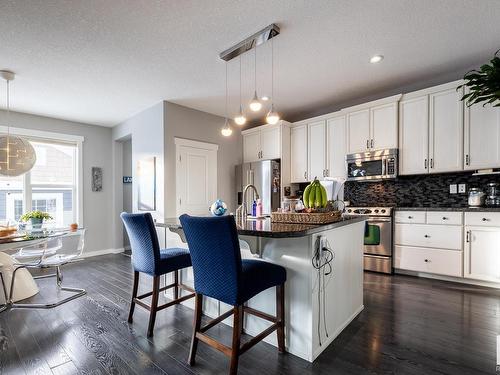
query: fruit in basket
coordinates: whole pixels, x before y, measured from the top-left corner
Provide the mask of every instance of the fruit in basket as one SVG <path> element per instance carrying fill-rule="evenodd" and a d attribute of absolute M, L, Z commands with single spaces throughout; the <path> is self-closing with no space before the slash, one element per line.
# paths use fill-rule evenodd
<path fill-rule="evenodd" d="M 303 201 L 306 208 L 322 208 L 326 207 L 327 203 L 327 195 L 326 190 L 316 178 L 305 188 L 303 196 Z"/>

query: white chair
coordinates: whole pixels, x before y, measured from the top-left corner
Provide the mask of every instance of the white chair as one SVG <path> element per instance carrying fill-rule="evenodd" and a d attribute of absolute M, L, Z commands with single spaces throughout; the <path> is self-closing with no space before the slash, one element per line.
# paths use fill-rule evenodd
<path fill-rule="evenodd" d="M 7 301 L 8 307 L 17 308 L 39 308 L 48 309 L 53 308 L 87 294 L 84 289 L 62 286 L 63 276 L 61 267 L 78 259 L 83 251 L 84 245 L 85 230 L 81 229 L 74 232 L 68 233 L 60 237 L 51 238 L 42 240 L 36 243 L 19 249 L 16 253 L 11 255 L 14 260 L 14 264 L 15 268 L 13 272 Z M 48 268 L 55 268 L 56 272 L 52 274 L 37 276 L 33 279 L 38 279 L 56 277 L 56 281 L 58 289 L 63 291 L 72 292 L 72 296 L 50 303 L 16 303 L 12 300 L 15 283 L 15 276 L 17 271 L 21 269 L 45 269 Z"/>

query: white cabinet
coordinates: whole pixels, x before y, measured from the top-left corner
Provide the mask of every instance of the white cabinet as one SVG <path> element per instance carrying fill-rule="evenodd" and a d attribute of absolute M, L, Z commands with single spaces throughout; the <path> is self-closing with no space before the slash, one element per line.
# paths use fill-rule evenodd
<path fill-rule="evenodd" d="M 307 163 L 308 146 L 307 133 L 307 125 L 301 125 L 299 126 L 295 126 L 290 129 L 290 134 L 291 140 L 290 144 L 291 150 L 290 154 L 291 166 L 291 182 L 294 183 L 308 182 Z"/>
<path fill-rule="evenodd" d="M 283 124 L 279 123 L 275 125 L 265 125 L 242 132 L 243 136 L 243 156 L 244 162 L 252 162 L 260 160 L 264 160 L 277 159 L 281 158 L 282 130 Z"/>
<path fill-rule="evenodd" d="M 320 121 L 311 123 L 307 124 L 308 132 L 308 174 L 309 180 L 313 180 L 316 177 L 321 180 L 326 174 L 326 152 L 325 121 Z"/>
<path fill-rule="evenodd" d="M 405 175 L 420 174 L 427 173 L 428 169 L 428 98 L 427 95 L 409 98 L 403 97 L 399 104 L 399 174 Z"/>
<path fill-rule="evenodd" d="M 454 171 L 458 171 L 463 169 L 463 104 L 461 100 L 462 94 L 462 90 L 456 90 L 456 85 L 452 85 L 453 87 L 429 95 L 429 169 L 429 173 L 440 173 Z"/>
<path fill-rule="evenodd" d="M 448 276 L 461 277 L 462 275 L 462 252 L 458 251 L 431 248 L 427 248 L 404 246 L 395 246 L 394 262 L 394 266 L 399 269 L 403 269 L 413 271 L 430 273 Z"/>
<path fill-rule="evenodd" d="M 353 153 L 364 152 L 370 149 L 370 114 L 369 109 L 365 109 L 347 114 L 347 129 L 348 149 L 348 153 Z"/>
<path fill-rule="evenodd" d="M 464 124 L 465 128 L 464 135 L 464 154 L 465 164 L 464 169 L 471 170 L 487 168 L 500 168 L 500 107 L 493 107 L 489 105 L 476 104 L 470 107 L 465 106 L 464 115 Z"/>
<path fill-rule="evenodd" d="M 260 150 L 261 152 L 260 143 L 260 131 L 257 130 L 243 135 L 243 148 L 244 154 L 243 156 L 244 162 L 251 162 L 256 161 L 260 159 Z"/>
<path fill-rule="evenodd" d="M 439 173 L 463 170 L 463 104 L 460 100 L 462 92 L 457 92 L 456 87 L 461 83 L 458 81 L 404 95 L 399 104 L 399 174 L 406 175 L 432 173 Z"/>
<path fill-rule="evenodd" d="M 474 279 L 485 281 L 500 282 L 500 227 L 465 227 L 466 233 L 464 260 L 464 277 Z"/>
<path fill-rule="evenodd" d="M 385 104 L 370 108 L 371 131 L 370 149 L 383 149 L 398 148 L 398 104 L 394 101 L 393 103 Z"/>
<path fill-rule="evenodd" d="M 396 244 L 401 245 L 447 249 L 462 250 L 462 226 L 442 225 L 414 224 L 395 224 L 395 232 Z"/>
<path fill-rule="evenodd" d="M 346 147 L 346 135 L 345 116 L 339 116 L 327 120 L 327 164 L 326 168 L 328 177 L 341 178 L 346 178 L 346 170 L 345 157 L 347 152 Z"/>
<path fill-rule="evenodd" d="M 398 102 L 400 95 L 380 100 L 343 110 L 347 113 L 347 153 L 356 153 L 379 149 L 398 148 Z"/>
<path fill-rule="evenodd" d="M 281 128 L 278 126 L 264 126 L 260 132 L 261 159 L 266 160 L 275 159 L 279 159 L 281 156 Z"/>

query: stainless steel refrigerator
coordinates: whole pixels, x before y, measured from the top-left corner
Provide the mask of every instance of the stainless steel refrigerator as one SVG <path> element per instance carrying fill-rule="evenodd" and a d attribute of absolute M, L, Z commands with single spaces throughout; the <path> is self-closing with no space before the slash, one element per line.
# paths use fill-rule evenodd
<path fill-rule="evenodd" d="M 236 183 L 238 198 L 238 204 L 242 204 L 242 195 L 244 187 L 249 184 L 253 184 L 256 188 L 260 196 L 262 202 L 264 215 L 269 215 L 280 207 L 280 179 L 281 173 L 279 160 L 267 160 L 248 163 L 236 166 Z M 247 192 L 247 205 L 248 213 L 252 214 L 252 206 L 253 202 L 256 198 L 252 189 Z"/>

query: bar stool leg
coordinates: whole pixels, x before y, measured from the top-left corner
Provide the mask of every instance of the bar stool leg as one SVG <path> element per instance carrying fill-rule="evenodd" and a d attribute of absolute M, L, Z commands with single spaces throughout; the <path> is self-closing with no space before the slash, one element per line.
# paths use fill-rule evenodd
<path fill-rule="evenodd" d="M 233 326 L 233 330 L 232 347 L 230 365 L 230 374 L 233 375 L 237 374 L 240 347 L 241 335 L 241 327 L 242 323 L 240 319 L 241 319 L 241 314 L 242 306 L 235 306 L 233 310 L 234 311 L 233 316 L 234 321 Z"/>
<path fill-rule="evenodd" d="M 195 303 L 194 324 L 190 352 L 188 362 L 191 367 L 195 364 L 195 360 L 197 349 L 199 339 L 198 339 L 196 335 L 200 331 L 201 325 L 202 307 L 203 295 L 196 293 L 195 298 Z"/>
<path fill-rule="evenodd" d="M 153 332 L 156 316 L 158 304 L 159 295 L 160 283 L 160 277 L 158 276 L 154 276 L 153 279 L 153 288 L 152 301 L 150 309 L 150 314 L 147 337 L 151 337 L 153 336 Z"/>
<path fill-rule="evenodd" d="M 284 315 L 285 293 L 285 288 L 284 284 L 283 284 L 276 287 L 276 307 L 277 317 L 279 324 L 277 329 L 278 349 L 280 353 L 285 353 L 285 337 L 284 331 L 285 319 Z"/>
<path fill-rule="evenodd" d="M 179 286 L 178 288 L 179 282 L 179 271 L 177 270 L 175 271 L 174 272 L 174 285 L 175 283 L 173 294 L 174 300 L 178 299 L 179 297 Z"/>
<path fill-rule="evenodd" d="M 135 305 L 135 298 L 137 297 L 138 289 L 139 277 L 139 273 L 138 271 L 134 271 L 134 276 L 133 285 L 132 296 L 129 314 L 128 318 L 128 322 L 131 323 L 133 322 L 133 316 Z"/>

